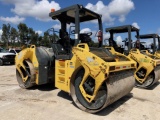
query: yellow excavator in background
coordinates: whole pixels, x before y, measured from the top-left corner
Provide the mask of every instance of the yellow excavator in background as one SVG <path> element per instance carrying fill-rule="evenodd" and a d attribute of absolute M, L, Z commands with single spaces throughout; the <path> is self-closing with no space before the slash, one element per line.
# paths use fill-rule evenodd
<path fill-rule="evenodd" d="M 160 59 L 157 57 L 150 57 L 152 56 L 145 54 L 141 54 L 143 53 L 139 50 L 142 49 L 144 47 L 140 42 L 139 29 L 131 25 L 125 25 L 123 26 L 112 27 L 110 28 L 106 28 L 106 32 L 108 32 L 110 33 L 110 37 L 108 41 L 109 42 L 109 46 L 105 48 L 109 50 L 110 50 L 111 53 L 118 57 L 123 54 L 123 55 L 127 55 L 130 58 L 137 62 L 137 68 L 134 75 L 136 80 L 136 86 L 143 88 L 148 88 L 154 85 L 160 78 Z M 116 42 L 113 39 L 115 34 L 122 34 L 124 37 L 124 35 L 126 32 L 128 37 L 123 41 L 125 43 L 123 47 L 123 48 L 118 46 Z M 132 39 L 133 38 L 132 34 L 134 33 L 135 35 L 137 40 L 134 43 Z M 135 43 L 134 45 L 132 44 Z"/>
<path fill-rule="evenodd" d="M 94 113 L 99 111 L 126 95 L 132 90 L 135 84 L 135 80 L 133 75 L 136 68 L 136 62 L 126 56 L 122 56 L 122 59 L 118 59 L 112 55 L 110 51 L 101 47 L 103 38 L 102 25 L 101 15 L 98 14 L 85 8 L 81 5 L 74 5 L 57 11 L 56 12 L 53 8 L 49 15 L 52 19 L 60 22 L 61 28 L 59 31 L 59 40 L 51 44 L 51 48 L 41 47 L 37 47 L 34 45 L 32 45 L 28 48 L 23 49 L 16 57 L 16 70 L 17 80 L 21 88 L 29 88 L 35 85 L 39 85 L 44 84 L 51 82 L 58 88 L 70 94 L 75 104 L 82 110 L 90 113 Z M 86 23 L 92 20 L 97 21 L 98 25 L 97 35 L 99 42 L 99 48 L 93 47 L 89 47 L 88 44 L 91 40 L 92 32 L 86 33 L 80 33 L 80 28 L 83 23 L 87 25 Z M 69 34 L 67 31 L 67 24 L 71 25 L 69 28 Z"/>

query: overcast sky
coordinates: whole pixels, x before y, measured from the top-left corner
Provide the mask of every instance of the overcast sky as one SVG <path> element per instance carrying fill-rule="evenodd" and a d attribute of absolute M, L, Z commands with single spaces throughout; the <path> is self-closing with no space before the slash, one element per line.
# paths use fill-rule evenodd
<path fill-rule="evenodd" d="M 53 8 L 56 10 L 76 4 L 81 4 L 87 8 L 92 10 L 100 14 L 102 14 L 103 25 L 104 29 L 108 27 L 118 26 L 123 25 L 130 24 L 140 29 L 140 33 L 143 34 L 152 33 L 156 33 L 160 34 L 160 18 L 159 14 L 160 8 L 160 0 L 100 0 L 102 1 L 96 0 L 44 0 L 0 0 L 0 34 L 2 34 L 2 28 L 1 28 L 4 23 L 9 23 L 14 27 L 15 27 L 21 22 L 27 24 L 28 27 L 31 27 L 40 34 L 43 35 L 43 32 L 47 30 L 49 28 L 54 27 L 55 29 L 59 29 L 60 27 L 59 22 L 55 21 L 52 20 L 49 16 L 50 9 Z M 94 22 L 91 23 L 86 25 L 82 27 L 82 31 L 92 31 L 93 33 L 96 31 L 94 26 L 96 26 Z M 122 37 L 120 36 L 115 36 L 118 43 L 121 43 Z M 105 34 L 106 39 L 108 36 L 108 34 Z"/>

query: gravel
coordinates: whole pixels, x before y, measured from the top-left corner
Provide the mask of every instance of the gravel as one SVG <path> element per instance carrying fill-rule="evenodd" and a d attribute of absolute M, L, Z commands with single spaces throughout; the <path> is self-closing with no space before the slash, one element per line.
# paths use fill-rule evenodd
<path fill-rule="evenodd" d="M 77 108 L 73 103 L 71 98 L 68 93 L 66 93 L 60 90 L 55 88 L 52 84 L 46 85 L 36 86 L 30 89 L 21 89 L 18 84 L 16 80 L 15 69 L 15 65 L 8 65 L 4 66 L 0 66 L 0 120 L 160 120 L 160 87 L 159 82 L 152 87 L 152 88 L 147 90 L 145 89 L 134 88 L 131 93 L 117 101 L 100 112 L 96 114 L 90 114 L 82 111 Z"/>

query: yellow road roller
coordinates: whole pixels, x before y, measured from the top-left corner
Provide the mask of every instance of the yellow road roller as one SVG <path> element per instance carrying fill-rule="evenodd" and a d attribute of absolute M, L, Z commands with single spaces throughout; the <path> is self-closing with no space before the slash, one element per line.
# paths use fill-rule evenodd
<path fill-rule="evenodd" d="M 59 39 L 53 43 L 52 43 L 50 48 L 44 47 L 37 47 L 34 45 L 32 45 L 28 48 L 23 49 L 16 57 L 16 70 L 17 80 L 21 88 L 29 88 L 35 85 L 39 85 L 48 83 L 53 82 L 55 86 L 61 90 L 66 92 L 70 94 L 75 104 L 82 110 L 91 113 L 95 113 L 101 110 L 129 93 L 133 88 L 135 84 L 134 73 L 136 66 L 136 62 L 132 60 L 127 56 L 123 56 L 124 59 L 120 60 L 113 56 L 111 52 L 102 47 L 103 38 L 102 25 L 101 15 L 87 9 L 81 5 L 74 5 L 57 11 L 56 12 L 53 8 L 49 14 L 52 19 L 60 22 L 61 27 L 59 31 Z M 88 45 L 91 39 L 92 32 L 84 33 L 80 33 L 80 28 L 82 24 L 87 25 L 87 22 L 94 21 L 98 23 L 97 27 L 98 29 L 96 35 L 99 42 L 99 47 L 89 47 Z"/>
<path fill-rule="evenodd" d="M 141 53 L 145 54 L 153 58 L 154 59 L 159 59 L 160 57 L 160 38 L 158 34 L 152 33 L 154 34 L 144 34 L 139 36 L 140 39 L 147 40 L 147 39 L 153 41 L 150 46 L 151 47 L 147 49 L 143 48 L 145 49 L 141 49 Z M 158 43 L 158 46 L 155 44 Z"/>
<path fill-rule="evenodd" d="M 109 28 L 106 28 L 106 32 L 109 32 L 110 34 L 110 38 L 108 39 L 109 47 L 106 47 L 106 49 L 110 50 L 111 53 L 118 57 L 120 56 L 117 54 L 122 54 L 127 56 L 136 62 L 137 62 L 136 70 L 134 74 L 134 76 L 136 80 L 136 86 L 143 88 L 148 88 L 154 85 L 160 78 L 160 60 L 159 58 L 154 56 L 150 56 L 146 54 L 143 54 L 140 50 L 144 49 L 144 47 L 141 43 L 140 40 L 139 31 L 140 30 L 135 27 L 131 25 L 126 25 L 122 26 L 118 26 Z M 117 45 L 116 41 L 114 40 L 114 36 L 119 35 L 121 34 L 124 38 L 125 35 L 126 39 L 121 42 L 124 42 L 124 46 L 122 47 Z M 134 37 L 132 36 L 133 32 L 135 36 Z M 132 40 L 135 38 L 136 36 L 136 40 Z"/>

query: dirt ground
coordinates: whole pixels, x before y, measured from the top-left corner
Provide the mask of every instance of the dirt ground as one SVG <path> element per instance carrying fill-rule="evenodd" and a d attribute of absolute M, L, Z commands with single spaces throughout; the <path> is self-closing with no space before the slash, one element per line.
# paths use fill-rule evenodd
<path fill-rule="evenodd" d="M 37 86 L 33 88 L 28 90 L 22 89 L 18 86 L 16 79 L 15 70 L 15 65 L 8 65 L 6 66 L 0 66 L 0 120 L 160 120 L 160 88 L 159 81 L 152 89 L 147 90 L 136 88 L 133 89 L 130 94 L 122 98 L 116 102 L 100 112 L 96 114 L 91 114 L 84 112 L 80 110 L 74 105 L 70 96 L 66 93 L 55 88 L 51 85 Z"/>

